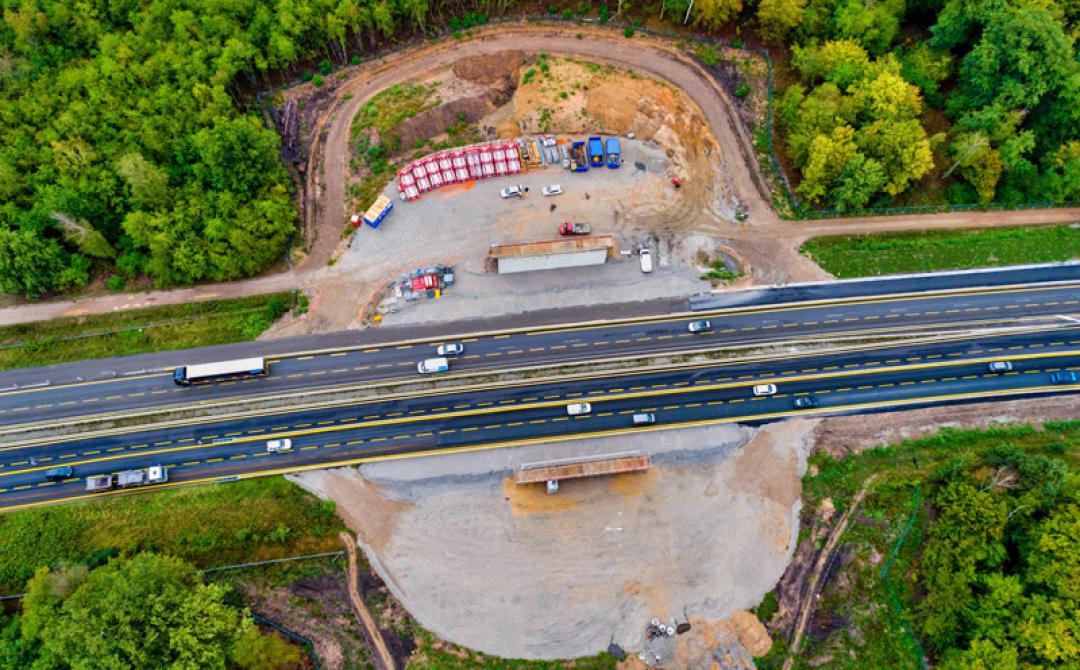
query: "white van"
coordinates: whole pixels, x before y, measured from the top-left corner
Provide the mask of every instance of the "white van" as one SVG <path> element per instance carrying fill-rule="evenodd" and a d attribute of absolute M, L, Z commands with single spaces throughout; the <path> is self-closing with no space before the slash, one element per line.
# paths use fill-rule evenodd
<path fill-rule="evenodd" d="M 443 357 L 425 359 L 418 364 L 417 369 L 420 374 L 428 374 L 445 372 L 449 370 L 449 366 L 447 358 Z"/>
<path fill-rule="evenodd" d="M 270 453 L 277 453 L 291 450 L 292 446 L 291 438 L 284 438 L 280 439 L 269 440 L 266 445 L 266 451 Z"/>
<path fill-rule="evenodd" d="M 639 256 L 640 268 L 642 273 L 651 273 L 653 270 L 653 264 L 650 250 L 646 249 L 639 250 Z"/>

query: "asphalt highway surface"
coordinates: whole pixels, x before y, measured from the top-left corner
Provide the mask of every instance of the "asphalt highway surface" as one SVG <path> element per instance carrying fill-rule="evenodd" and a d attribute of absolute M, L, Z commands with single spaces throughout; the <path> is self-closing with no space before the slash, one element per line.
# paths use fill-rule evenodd
<path fill-rule="evenodd" d="M 761 344 L 780 341 L 837 341 L 842 339 L 1017 325 L 1080 323 L 1080 281 L 1069 281 L 1040 285 L 978 287 L 916 293 L 726 308 L 687 315 L 644 317 L 604 323 L 555 326 L 474 335 L 452 339 L 434 339 L 269 356 L 271 371 L 266 377 L 186 387 L 174 385 L 170 368 L 95 381 L 58 384 L 49 379 L 23 381 L 19 388 L 0 390 L 0 426 L 50 424 L 58 420 L 95 415 L 120 415 L 149 408 L 190 407 L 221 400 L 373 382 L 419 378 L 415 367 L 421 359 L 435 356 L 435 346 L 446 341 L 463 342 L 465 353 L 452 359 L 451 372 L 501 371 L 532 366 Z M 689 320 L 707 318 L 714 324 L 711 333 L 690 334 L 686 328 Z"/>
<path fill-rule="evenodd" d="M 13 509 L 124 492 L 86 493 L 85 477 L 160 464 L 167 466 L 171 481 L 142 490 L 354 463 L 378 458 L 459 449 L 491 448 L 523 443 L 724 422 L 765 422 L 802 414 L 862 412 L 1032 394 L 1080 391 L 1080 324 L 1071 323 L 1058 329 L 973 338 L 959 335 L 953 340 L 913 346 L 868 346 L 858 351 L 735 363 L 712 363 L 652 372 L 599 373 L 589 378 L 542 383 L 517 382 L 453 392 L 428 391 L 395 400 L 373 400 L 324 409 L 268 412 L 239 419 L 195 419 L 167 429 L 139 430 L 123 434 L 59 439 L 30 447 L 0 448 L 0 509 Z M 633 429 L 630 415 L 637 412 L 655 413 L 656 425 Z M 291 438 L 292 450 L 286 453 L 267 453 L 267 439 Z M 73 475 L 57 482 L 46 479 L 48 469 L 71 466 Z M 591 402 L 590 414 L 568 416 L 568 403 Z M 778 386 L 775 395 L 755 396 L 752 386 L 769 383 Z M 994 372 L 988 366 L 995 361 L 1008 361 L 1012 369 Z"/>

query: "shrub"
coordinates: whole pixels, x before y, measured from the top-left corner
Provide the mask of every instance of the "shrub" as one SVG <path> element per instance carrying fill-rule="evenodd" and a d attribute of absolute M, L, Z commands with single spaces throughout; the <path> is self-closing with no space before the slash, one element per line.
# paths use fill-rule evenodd
<path fill-rule="evenodd" d="M 324 81 L 322 77 L 318 75 L 315 75 L 312 80 L 312 82 L 315 87 L 320 87 L 323 85 Z"/>
<path fill-rule="evenodd" d="M 318 63 L 318 67 L 319 73 L 323 75 L 328 75 L 332 72 L 333 68 L 332 63 L 328 59 L 324 59 Z"/>
<path fill-rule="evenodd" d="M 606 24 L 609 19 L 609 11 L 607 5 L 602 5 L 599 10 L 599 22 L 602 24 Z"/>
<path fill-rule="evenodd" d="M 571 9 L 567 9 L 562 12 L 562 18 L 566 20 L 569 20 L 573 18 L 574 14 L 572 10 Z"/>
<path fill-rule="evenodd" d="M 301 80 L 305 82 L 311 81 L 315 74 L 309 71 L 306 71 L 301 74 Z"/>
<path fill-rule="evenodd" d="M 743 40 L 739 39 L 738 39 L 731 41 L 731 46 L 734 48 L 739 49 L 743 48 L 744 44 Z"/>
<path fill-rule="evenodd" d="M 579 40 L 582 40 L 584 36 L 583 37 L 583 33 L 579 32 L 574 36 Z"/>
<path fill-rule="evenodd" d="M 126 278 L 122 275 L 112 275 L 105 281 L 106 288 L 113 291 L 118 291 L 123 289 L 126 283 Z"/>
<path fill-rule="evenodd" d="M 719 61 L 719 55 L 716 49 L 711 45 L 700 45 L 695 49 L 695 54 L 701 62 L 710 67 L 715 67 Z"/>
<path fill-rule="evenodd" d="M 623 33 L 626 38 L 632 38 L 635 32 L 633 27 L 628 26 L 624 29 Z"/>
<path fill-rule="evenodd" d="M 362 58 L 358 55 L 355 55 L 351 57 L 350 62 L 351 65 L 358 65 L 362 62 Z"/>
<path fill-rule="evenodd" d="M 547 10 L 548 13 L 554 15 L 558 13 L 558 8 L 554 5 L 548 5 Z"/>
<path fill-rule="evenodd" d="M 748 85 L 744 84 L 734 91 L 734 95 L 739 98 L 743 98 L 747 96 L 750 90 Z"/>

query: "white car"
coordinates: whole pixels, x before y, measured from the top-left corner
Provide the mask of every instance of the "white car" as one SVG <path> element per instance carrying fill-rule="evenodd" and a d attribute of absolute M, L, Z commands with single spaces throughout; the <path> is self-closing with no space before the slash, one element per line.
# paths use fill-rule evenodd
<path fill-rule="evenodd" d="M 575 403 L 567 405 L 567 414 L 570 416 L 586 415 L 591 413 L 591 403 Z"/>
<path fill-rule="evenodd" d="M 561 185 L 557 184 L 554 184 L 546 186 L 542 189 L 543 196 L 552 196 L 562 194 L 562 190 Z"/>
<path fill-rule="evenodd" d="M 282 452 L 291 450 L 292 446 L 291 439 L 285 438 L 281 439 L 269 440 L 266 445 L 266 451 L 272 453 Z"/>
<path fill-rule="evenodd" d="M 523 197 L 528 191 L 528 189 L 519 184 L 518 185 L 510 186 L 503 188 L 500 192 L 501 198 Z"/>
<path fill-rule="evenodd" d="M 436 352 L 439 356 L 446 357 L 444 356 L 458 355 L 462 354 L 464 350 L 463 344 L 459 343 L 449 343 L 445 344 L 439 345 L 436 348 Z"/>
<path fill-rule="evenodd" d="M 752 390 L 754 396 L 760 397 L 773 395 L 777 393 L 777 388 L 775 384 L 760 384 L 754 386 Z"/>
<path fill-rule="evenodd" d="M 641 271 L 643 273 L 651 273 L 653 270 L 653 264 L 650 250 L 646 249 L 642 249 L 639 253 L 639 259 Z"/>

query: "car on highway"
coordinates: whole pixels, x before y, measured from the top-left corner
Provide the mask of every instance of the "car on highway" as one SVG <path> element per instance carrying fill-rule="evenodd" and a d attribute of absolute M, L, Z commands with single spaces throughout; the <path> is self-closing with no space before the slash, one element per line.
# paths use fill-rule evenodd
<path fill-rule="evenodd" d="M 809 396 L 797 396 L 793 402 L 794 407 L 800 409 L 807 409 L 816 407 L 818 403 L 816 397 L 807 395 Z"/>
<path fill-rule="evenodd" d="M 269 440 L 266 444 L 266 451 L 270 453 L 277 453 L 291 450 L 292 446 L 291 439 L 287 438 Z"/>
<path fill-rule="evenodd" d="M 573 416 L 586 415 L 591 413 L 592 408 L 590 403 L 575 403 L 567 405 L 566 409 L 569 416 Z"/>
<path fill-rule="evenodd" d="M 1010 372 L 1013 368 L 1012 362 L 1008 361 L 994 361 L 988 364 L 988 369 L 990 372 L 997 373 Z"/>
<path fill-rule="evenodd" d="M 45 475 L 46 479 L 52 481 L 57 481 L 71 478 L 74 474 L 74 469 L 70 466 L 62 466 L 46 470 Z"/>
<path fill-rule="evenodd" d="M 545 196 L 552 196 L 562 194 L 562 190 L 561 185 L 557 184 L 546 185 L 542 190 L 542 194 Z"/>
<path fill-rule="evenodd" d="M 753 386 L 752 391 L 753 395 L 757 397 L 770 396 L 777 393 L 777 389 L 776 384 L 761 384 Z"/>
<path fill-rule="evenodd" d="M 632 425 L 636 427 L 639 426 L 651 425 L 656 423 L 656 418 L 654 413 L 648 412 L 636 413 L 632 415 Z"/>
<path fill-rule="evenodd" d="M 436 346 L 436 353 L 441 356 L 461 355 L 464 351 L 464 347 L 462 343 L 447 343 Z"/>
<path fill-rule="evenodd" d="M 444 357 L 425 359 L 418 364 L 417 369 L 420 374 L 429 374 L 449 371 L 449 365 L 448 360 Z"/>
<path fill-rule="evenodd" d="M 520 184 L 514 185 L 503 188 L 500 192 L 501 197 L 505 199 L 515 197 L 521 198 L 528 192 L 528 188 L 524 187 Z"/>
<path fill-rule="evenodd" d="M 691 333 L 699 333 L 710 332 L 712 329 L 712 323 L 708 320 L 696 320 L 690 322 L 688 325 L 688 331 Z"/>
<path fill-rule="evenodd" d="M 1053 384 L 1073 384 L 1077 383 L 1077 376 L 1075 372 L 1069 371 L 1052 372 L 1050 378 Z"/>
<path fill-rule="evenodd" d="M 652 255 L 649 249 L 641 249 L 639 252 L 639 259 L 641 271 L 643 273 L 651 273 L 653 269 Z"/>

